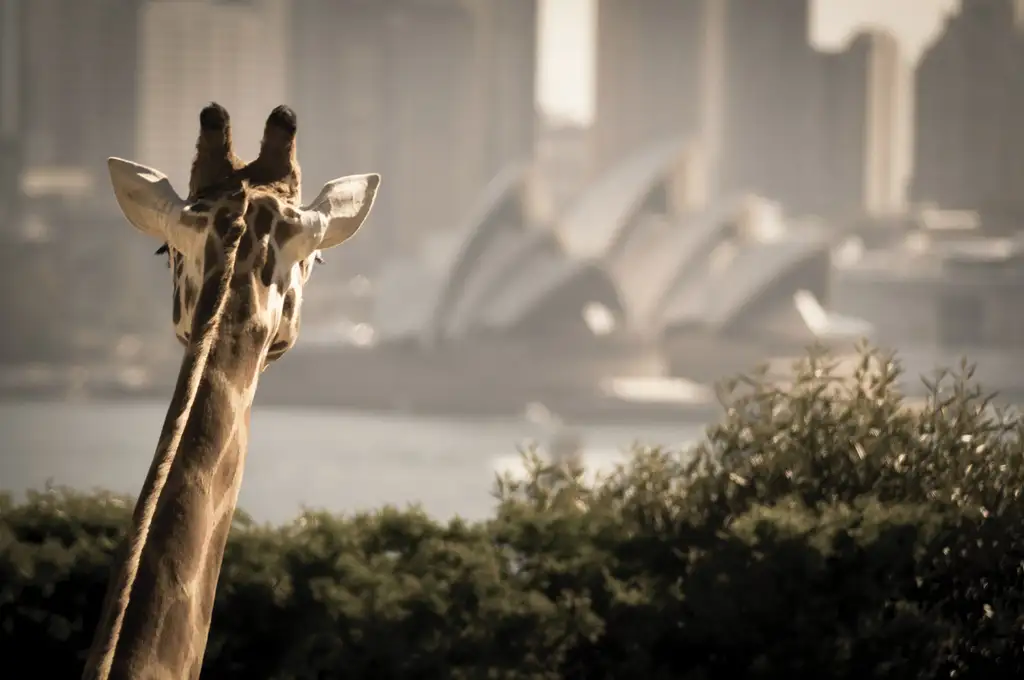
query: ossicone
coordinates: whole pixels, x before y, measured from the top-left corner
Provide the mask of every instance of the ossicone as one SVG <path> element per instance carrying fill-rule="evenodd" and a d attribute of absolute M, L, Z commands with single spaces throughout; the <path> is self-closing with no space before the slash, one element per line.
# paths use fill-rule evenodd
<path fill-rule="evenodd" d="M 273 109 L 266 121 L 265 132 L 269 133 L 272 129 L 282 132 L 288 137 L 293 137 L 297 131 L 297 117 L 294 111 L 289 107 L 285 105 L 279 105 Z"/>
<path fill-rule="evenodd" d="M 199 118 L 200 122 L 200 127 L 203 132 L 226 132 L 230 125 L 230 117 L 226 109 L 216 102 L 212 102 L 201 110 Z"/>
<path fill-rule="evenodd" d="M 283 196 L 298 201 L 301 173 L 297 158 L 296 140 L 297 116 L 291 108 L 285 105 L 279 105 L 273 109 L 267 118 L 258 156 L 247 169 L 247 173 L 256 184 L 269 185 L 276 184 Z"/>

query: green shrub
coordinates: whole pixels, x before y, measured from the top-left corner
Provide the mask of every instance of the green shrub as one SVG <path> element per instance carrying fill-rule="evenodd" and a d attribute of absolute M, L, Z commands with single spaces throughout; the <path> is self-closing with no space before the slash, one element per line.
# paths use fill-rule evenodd
<path fill-rule="evenodd" d="M 629 463 L 589 485 L 578 468 L 548 466 L 528 452 L 526 480 L 498 479 L 494 517 L 485 523 L 436 522 L 413 508 L 342 517 L 310 513 L 283 527 L 259 526 L 239 516 L 225 558 L 203 677 L 289 680 L 354 677 L 393 678 L 979 678 L 1024 677 L 1024 519 L 1020 494 L 1024 484 L 1022 424 L 997 412 L 970 379 L 970 369 L 936 379 L 923 406 L 910 409 L 896 387 L 900 366 L 890 358 L 865 349 L 859 370 L 840 378 L 830 357 L 813 352 L 786 385 L 756 374 L 723 388 L 724 417 L 695 449 L 683 453 L 639 448 Z M 9 664 L 23 658 L 35 677 L 75 677 L 96 620 L 112 552 L 130 509 L 125 499 L 50 489 L 19 502 L 0 500 L 0 654 Z"/>

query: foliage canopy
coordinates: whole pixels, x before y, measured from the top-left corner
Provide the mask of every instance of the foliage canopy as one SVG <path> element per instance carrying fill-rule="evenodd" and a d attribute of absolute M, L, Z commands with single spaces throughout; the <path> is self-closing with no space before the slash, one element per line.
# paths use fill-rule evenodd
<path fill-rule="evenodd" d="M 576 466 L 547 466 L 535 453 L 524 453 L 529 475 L 496 480 L 496 512 L 486 523 L 437 522 L 413 507 L 344 517 L 309 512 L 283 527 L 260 526 L 238 515 L 225 559 L 203 677 L 296 680 L 335 678 L 854 678 L 1024 678 L 1024 469 L 1021 422 L 992 407 L 964 365 L 959 373 L 937 376 L 923 405 L 911 409 L 898 388 L 899 363 L 867 348 L 856 371 L 842 377 L 830 356 L 812 352 L 785 385 L 759 372 L 722 387 L 725 416 L 692 451 L 638 448 L 629 463 L 593 483 Z M 73 677 L 79 672 L 105 586 L 111 556 L 131 506 L 127 499 L 48 488 L 19 501 L 0 499 L 0 657 L 24 660 L 33 677 Z"/>

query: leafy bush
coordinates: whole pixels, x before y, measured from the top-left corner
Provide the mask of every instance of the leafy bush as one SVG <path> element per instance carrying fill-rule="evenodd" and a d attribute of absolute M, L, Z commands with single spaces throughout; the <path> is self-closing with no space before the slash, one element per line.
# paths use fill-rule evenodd
<path fill-rule="evenodd" d="M 676 452 L 639 448 L 630 462 L 591 484 L 576 467 L 549 467 L 533 453 L 524 453 L 529 472 L 524 480 L 498 479 L 494 518 L 482 523 L 436 522 L 413 508 L 342 517 L 310 513 L 283 527 L 258 526 L 240 515 L 231 537 L 219 588 L 204 677 L 291 680 L 338 677 L 423 678 L 989 678 L 1024 676 L 1024 474 L 1021 423 L 997 411 L 970 379 L 970 369 L 936 378 L 923 405 L 912 409 L 898 390 L 899 364 L 891 358 L 865 349 L 860 367 L 843 377 L 830 357 L 813 352 L 785 384 L 758 373 L 722 388 L 725 416 L 693 451 Z M 46 489 L 19 503 L 0 501 L 0 656 L 30 664 L 33 677 L 74 677 L 98 614 L 112 551 L 130 509 L 125 499 Z"/>

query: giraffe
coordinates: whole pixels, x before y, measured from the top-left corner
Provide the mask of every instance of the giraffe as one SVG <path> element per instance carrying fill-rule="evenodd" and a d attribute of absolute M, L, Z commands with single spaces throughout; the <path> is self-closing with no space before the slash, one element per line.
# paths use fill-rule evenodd
<path fill-rule="evenodd" d="M 116 201 L 130 225 L 162 243 L 173 272 L 172 318 L 175 334 L 186 350 L 152 463 L 133 512 L 128 534 L 115 564 L 83 675 L 86 680 L 175 680 L 199 678 L 224 550 L 240 487 L 248 437 L 250 411 L 260 374 L 298 340 L 302 290 L 321 251 L 341 244 L 357 232 L 372 207 L 380 181 L 378 174 L 351 175 L 328 182 L 310 204 L 300 207 L 300 172 L 295 150 L 297 119 L 290 107 L 278 106 L 267 118 L 258 158 L 244 165 L 233 152 L 228 111 L 214 102 L 200 111 L 200 130 L 186 199 L 181 199 L 161 172 L 117 157 L 107 161 Z"/>

